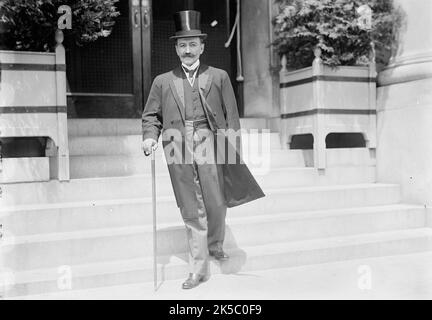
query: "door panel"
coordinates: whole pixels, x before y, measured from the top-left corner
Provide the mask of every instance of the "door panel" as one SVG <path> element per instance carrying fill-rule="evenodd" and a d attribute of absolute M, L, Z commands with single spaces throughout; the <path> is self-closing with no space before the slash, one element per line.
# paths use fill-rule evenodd
<path fill-rule="evenodd" d="M 151 73 L 151 65 L 152 43 L 153 17 L 152 8 L 152 0 L 141 0 L 141 22 L 142 26 L 141 31 L 142 38 L 141 43 L 142 53 L 141 51 L 142 63 L 142 74 L 143 78 L 142 87 L 143 97 L 145 98 L 143 101 L 143 106 L 144 106 L 150 90 L 152 80 Z"/>
<path fill-rule="evenodd" d="M 112 33 L 109 37 L 98 40 L 83 47 L 79 47 L 73 43 L 67 43 L 67 74 L 69 86 L 68 103 L 68 116 L 74 118 L 140 118 L 143 107 L 143 102 L 148 93 L 149 83 L 146 73 L 150 73 L 150 33 L 151 21 L 143 17 L 143 3 L 148 13 L 151 8 L 151 2 L 147 0 L 122 0 L 117 3 L 117 7 L 121 14 L 117 19 Z"/>
<path fill-rule="evenodd" d="M 141 33 L 141 8 L 139 0 L 129 0 L 130 6 L 131 6 L 130 13 L 130 26 L 132 38 L 132 44 L 133 74 L 133 84 L 134 102 L 136 106 L 142 106 L 143 94 L 141 89 L 141 85 L 143 80 L 141 71 L 142 69 L 142 61 L 141 54 L 142 56 Z"/>

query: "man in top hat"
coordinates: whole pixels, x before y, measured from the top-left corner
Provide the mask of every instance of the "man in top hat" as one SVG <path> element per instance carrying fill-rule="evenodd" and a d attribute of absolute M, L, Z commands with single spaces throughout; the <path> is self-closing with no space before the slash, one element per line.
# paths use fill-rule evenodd
<path fill-rule="evenodd" d="M 193 288 L 209 277 L 208 264 L 209 256 L 220 262 L 227 261 L 229 257 L 222 248 L 225 235 L 225 219 L 227 208 L 251 201 L 264 196 L 262 191 L 250 173 L 245 164 L 227 164 L 226 158 L 221 165 L 216 158 L 215 138 L 220 130 L 230 129 L 234 132 L 240 132 L 240 124 L 235 95 L 228 74 L 223 70 L 202 64 L 199 59 L 204 50 L 204 39 L 208 36 L 200 31 L 200 13 L 192 10 L 178 12 L 174 16 L 176 32 L 170 39 L 174 39 L 176 52 L 182 65 L 169 72 L 157 76 L 154 80 L 142 116 L 143 141 L 142 148 L 147 156 L 157 148 L 158 137 L 162 134 L 162 142 L 175 197 L 185 225 L 188 240 L 190 275 L 181 287 L 188 289 Z"/>

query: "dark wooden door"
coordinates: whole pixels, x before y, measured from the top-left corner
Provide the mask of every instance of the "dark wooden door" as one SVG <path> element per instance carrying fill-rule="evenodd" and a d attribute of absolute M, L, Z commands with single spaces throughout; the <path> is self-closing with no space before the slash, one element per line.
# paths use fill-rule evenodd
<path fill-rule="evenodd" d="M 68 115 L 72 118 L 139 118 L 141 114 L 151 83 L 151 71 L 150 66 L 151 52 L 152 4 L 150 0 L 122 0 L 116 4 L 121 14 L 116 20 L 116 24 L 111 35 L 80 48 L 75 43 L 67 43 L 67 74 L 69 90 L 68 99 Z"/>

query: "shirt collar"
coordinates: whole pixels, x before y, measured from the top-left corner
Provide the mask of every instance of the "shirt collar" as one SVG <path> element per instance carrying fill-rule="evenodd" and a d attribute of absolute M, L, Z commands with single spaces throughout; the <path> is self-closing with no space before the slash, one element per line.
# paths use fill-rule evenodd
<path fill-rule="evenodd" d="M 197 67 L 198 69 L 198 67 L 200 63 L 199 58 L 193 65 L 189 66 L 185 65 L 187 64 L 182 63 L 182 66 L 187 70 L 195 70 Z"/>

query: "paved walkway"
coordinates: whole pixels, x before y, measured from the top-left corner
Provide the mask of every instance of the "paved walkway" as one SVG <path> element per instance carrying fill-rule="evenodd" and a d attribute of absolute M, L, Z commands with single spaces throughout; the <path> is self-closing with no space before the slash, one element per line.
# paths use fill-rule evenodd
<path fill-rule="evenodd" d="M 165 281 L 155 294 L 152 283 L 143 283 L 131 285 L 101 288 L 81 291 L 72 291 L 27 297 L 33 299 L 173 299 L 177 300 L 224 299 L 367 299 L 432 299 L 432 252 L 424 253 L 347 261 L 282 269 L 240 273 L 229 275 L 218 274 L 212 276 L 210 280 L 191 290 L 181 290 L 183 280 Z"/>

